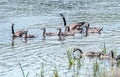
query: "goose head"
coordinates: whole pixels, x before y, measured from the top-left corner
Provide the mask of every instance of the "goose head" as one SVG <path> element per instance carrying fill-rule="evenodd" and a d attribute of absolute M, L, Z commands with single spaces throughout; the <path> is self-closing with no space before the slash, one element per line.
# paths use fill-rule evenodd
<path fill-rule="evenodd" d="M 74 48 L 73 53 L 77 51 L 80 51 L 78 52 L 83 53 L 81 49 L 77 48 Z"/>
<path fill-rule="evenodd" d="M 13 27 L 14 25 L 14 23 L 10 23 L 12 24 Z"/>
<path fill-rule="evenodd" d="M 42 27 L 41 30 L 45 30 L 45 27 Z"/>

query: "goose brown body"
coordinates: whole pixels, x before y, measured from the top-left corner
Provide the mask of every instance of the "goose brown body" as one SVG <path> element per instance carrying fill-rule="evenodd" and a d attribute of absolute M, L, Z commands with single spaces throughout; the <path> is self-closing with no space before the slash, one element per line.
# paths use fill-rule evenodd
<path fill-rule="evenodd" d="M 58 36 L 74 36 L 74 33 L 70 32 L 62 32 L 61 28 L 56 29 L 60 31 L 58 31 Z"/>
<path fill-rule="evenodd" d="M 111 49 L 109 54 L 100 54 L 99 58 L 103 60 L 110 60 L 108 61 L 112 64 L 110 65 L 119 64 L 120 60 L 120 55 L 117 55 L 116 58 L 113 50 L 112 51 Z"/>
<path fill-rule="evenodd" d="M 102 52 L 88 51 L 90 52 L 84 52 L 80 49 L 78 48 L 74 48 L 74 51 L 73 52 L 79 51 L 80 52 L 80 56 L 88 56 L 93 57 L 97 56 L 98 57 Z"/>
<path fill-rule="evenodd" d="M 78 22 L 80 23 L 76 23 L 69 25 L 70 31 L 73 30 L 77 29 L 77 30 L 81 29 L 79 28 L 84 25 L 88 26 L 89 24 L 85 22 Z M 64 22 L 65 30 L 66 31 L 67 31 L 66 27 L 67 25 L 66 24 L 66 20 L 63 14 L 60 14 L 60 15 L 62 18 Z"/>
<path fill-rule="evenodd" d="M 81 33 L 82 32 L 82 28 L 78 30 L 76 29 L 72 30 L 71 31 L 69 26 L 68 26 L 66 26 L 67 30 L 66 32 L 73 33 L 71 34 L 77 33 Z"/>
<path fill-rule="evenodd" d="M 45 28 L 44 28 L 40 29 L 43 30 L 43 34 L 41 35 L 46 36 L 57 36 L 57 33 L 48 32 L 47 33 Z"/>
<path fill-rule="evenodd" d="M 28 34 L 28 31 L 24 31 L 24 35 L 22 35 L 22 37 L 27 38 L 35 38 L 35 36 L 31 34 Z"/>
<path fill-rule="evenodd" d="M 14 25 L 13 22 L 11 27 L 12 29 L 12 36 L 15 37 L 22 37 L 22 35 L 23 35 L 25 30 L 16 31 L 15 33 L 14 29 Z"/>
<path fill-rule="evenodd" d="M 114 55 L 114 53 L 112 49 L 109 54 L 102 54 L 102 52 L 99 56 L 100 59 L 111 59 L 115 58 Z"/>
<path fill-rule="evenodd" d="M 89 28 L 88 26 L 84 26 L 86 27 L 86 36 L 90 33 L 99 33 L 100 34 L 103 29 L 103 27 L 101 28 L 94 27 L 92 28 L 93 27 Z"/>
<path fill-rule="evenodd" d="M 100 33 L 101 32 L 103 28 L 99 28 L 93 27 L 94 28 L 89 28 L 88 31 L 88 33 Z"/>

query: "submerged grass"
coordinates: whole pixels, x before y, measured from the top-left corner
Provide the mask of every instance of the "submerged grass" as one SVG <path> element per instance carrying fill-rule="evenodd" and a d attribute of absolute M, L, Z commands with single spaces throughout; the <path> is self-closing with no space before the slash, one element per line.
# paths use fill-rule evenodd
<path fill-rule="evenodd" d="M 99 72 L 99 65 L 97 61 L 96 59 L 96 61 L 93 65 L 93 77 L 97 77 L 97 76 Z"/>
<path fill-rule="evenodd" d="M 53 73 L 53 77 L 59 77 L 58 72 L 56 67 Z"/>
<path fill-rule="evenodd" d="M 103 68 L 102 69 L 102 71 L 100 66 L 102 66 L 98 63 L 100 62 L 96 61 L 99 59 L 97 58 L 94 60 L 93 58 L 94 61 L 92 70 L 89 70 L 89 64 L 88 66 L 87 70 L 88 69 L 86 72 L 86 75 L 85 76 L 81 76 L 80 72 L 79 74 L 81 68 L 83 64 L 83 59 L 80 58 L 82 57 L 78 58 L 74 58 L 72 52 L 73 54 L 73 48 L 71 48 L 67 50 L 67 54 L 68 60 L 69 69 L 71 69 L 70 71 L 72 71 L 72 77 L 89 77 L 87 76 L 92 77 L 114 77 L 115 75 L 115 71 L 110 71 L 108 74 L 108 69 L 107 71 L 105 67 L 103 67 L 104 65 L 106 64 L 102 65 Z M 42 62 L 42 67 L 38 77 L 45 77 L 44 74 L 44 65 Z M 22 72 L 23 77 L 28 77 L 29 75 L 29 71 L 26 75 L 21 64 L 19 63 L 20 68 Z M 58 73 L 58 71 L 56 67 L 55 68 L 53 71 L 53 77 L 60 77 Z M 104 48 L 103 49 L 104 53 L 106 53 L 106 49 L 107 51 L 106 46 L 104 42 Z M 120 61 L 118 65 L 119 67 L 120 65 Z M 89 73 L 92 71 L 92 74 Z M 37 75 L 35 76 L 37 77 Z M 71 68 L 72 66 L 72 69 Z"/>
<path fill-rule="evenodd" d="M 42 63 L 41 75 L 41 77 L 44 77 L 44 64 Z"/>
<path fill-rule="evenodd" d="M 103 53 L 106 54 L 107 52 L 106 43 L 104 43 L 103 49 Z"/>
<path fill-rule="evenodd" d="M 22 72 L 23 77 L 28 77 L 29 73 L 29 72 L 25 75 L 23 68 L 20 62 L 19 65 Z"/>
<path fill-rule="evenodd" d="M 77 58 L 77 68 L 79 68 L 80 69 L 82 65 L 81 62 L 82 64 L 81 59 L 80 57 L 78 60 Z"/>
<path fill-rule="evenodd" d="M 68 59 L 69 65 L 69 70 L 74 63 L 74 60 L 72 56 L 71 55 L 73 50 L 72 49 L 68 49 L 67 52 Z"/>

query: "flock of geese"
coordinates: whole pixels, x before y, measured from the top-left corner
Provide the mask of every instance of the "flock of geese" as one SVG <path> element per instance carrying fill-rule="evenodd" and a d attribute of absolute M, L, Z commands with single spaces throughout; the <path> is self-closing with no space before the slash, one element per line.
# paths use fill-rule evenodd
<path fill-rule="evenodd" d="M 102 60 L 106 60 L 104 59 L 109 60 L 110 60 L 111 64 L 115 64 L 119 62 L 120 62 L 120 55 L 117 55 L 116 58 L 113 50 L 109 50 L 111 51 L 109 53 L 105 53 L 104 51 L 99 52 L 91 51 L 87 52 L 83 52 L 80 48 L 74 48 L 73 53 L 78 52 L 76 51 L 80 52 L 80 57 L 85 57 L 83 56 L 90 57 L 97 57 Z"/>
<path fill-rule="evenodd" d="M 42 36 L 44 37 L 47 36 L 64 36 L 62 37 L 69 36 L 74 36 L 75 33 L 80 33 L 83 34 L 84 32 L 87 37 L 90 33 L 99 33 L 100 34 L 103 29 L 103 26 L 102 28 L 100 27 L 90 27 L 89 23 L 85 22 L 80 22 L 72 24 L 68 26 L 67 27 L 66 20 L 63 14 L 60 14 L 61 18 L 62 17 L 64 24 L 64 30 L 65 30 L 63 33 L 61 28 L 57 28 L 58 32 L 55 33 L 51 32 L 46 32 L 46 28 L 44 27 L 40 29 L 43 30 Z M 109 59 L 116 62 L 120 59 L 120 55 L 118 55 L 115 59 L 114 54 L 114 53 L 111 49 L 110 54 L 106 54 L 102 52 L 104 51 L 100 52 L 96 52 L 92 51 L 93 52 L 88 52 L 84 53 L 81 49 L 77 48 L 76 49 L 75 47 L 73 52 L 78 51 L 80 52 L 80 56 L 96 56 L 103 59 Z M 31 34 L 28 34 L 28 30 L 24 30 L 16 31 L 15 33 L 14 29 L 14 25 L 13 22 L 11 27 L 12 29 L 12 37 L 15 37 L 13 38 L 18 37 L 24 37 L 25 39 L 28 38 L 36 38 L 36 36 Z"/>
<path fill-rule="evenodd" d="M 46 36 L 74 36 L 75 33 L 85 33 L 86 37 L 89 33 L 102 33 L 100 32 L 104 29 L 103 28 L 97 27 L 91 27 L 90 28 L 89 23 L 85 22 L 80 22 L 72 24 L 68 26 L 67 27 L 66 20 L 63 14 L 60 14 L 61 18 L 62 17 L 64 24 L 65 31 L 63 33 L 61 28 L 57 28 L 58 32 L 56 33 L 50 32 L 46 32 L 46 28 L 42 28 L 41 30 L 43 30 L 42 36 L 43 34 L 44 38 Z M 24 30 L 16 31 L 15 33 L 14 28 L 14 24 L 13 22 L 11 27 L 12 29 L 12 37 L 19 37 L 30 38 L 34 38 L 37 36 L 30 34 L 28 34 L 28 30 Z M 84 32 L 84 27 L 86 29 Z"/>

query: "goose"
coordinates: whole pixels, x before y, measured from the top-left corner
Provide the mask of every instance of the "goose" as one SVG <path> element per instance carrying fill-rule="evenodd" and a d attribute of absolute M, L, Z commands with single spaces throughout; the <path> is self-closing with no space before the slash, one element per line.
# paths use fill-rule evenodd
<path fill-rule="evenodd" d="M 114 54 L 113 49 L 112 51 L 111 49 L 109 54 L 104 54 L 100 53 L 99 58 L 102 59 L 113 59 L 114 58 Z"/>
<path fill-rule="evenodd" d="M 23 35 L 25 30 L 16 31 L 15 33 L 14 29 L 14 25 L 13 22 L 11 27 L 12 31 L 12 36 L 15 37 L 22 37 L 22 35 Z"/>
<path fill-rule="evenodd" d="M 41 35 L 46 36 L 57 36 L 57 34 L 55 33 L 50 32 L 46 32 L 46 30 L 44 27 L 40 29 L 43 30 L 43 34 Z"/>
<path fill-rule="evenodd" d="M 85 56 L 94 57 L 98 57 L 102 52 L 88 51 L 90 52 L 84 52 L 80 49 L 78 48 L 74 48 L 73 53 L 77 51 L 81 52 L 80 53 L 80 56 Z"/>
<path fill-rule="evenodd" d="M 90 28 L 87 26 L 85 26 L 86 30 L 86 36 L 90 33 L 99 33 L 100 34 L 103 29 L 103 27 L 98 29 L 99 28 Z"/>
<path fill-rule="evenodd" d="M 57 28 L 57 30 L 59 30 L 57 34 L 59 35 L 57 36 L 74 36 L 74 33 L 70 32 L 62 32 L 62 29 L 61 28 Z"/>
<path fill-rule="evenodd" d="M 113 65 L 118 63 L 119 61 L 120 63 L 120 55 L 117 55 L 117 57 L 115 57 L 114 52 L 113 50 L 110 50 L 110 54 L 100 54 L 99 58 L 102 59 L 106 59 L 111 61 L 109 62 Z"/>
<path fill-rule="evenodd" d="M 90 27 L 90 25 L 85 25 L 82 27 L 87 26 L 88 27 L 88 29 L 96 29 L 96 30 L 100 30 L 101 29 L 101 27 Z M 103 27 L 102 27 L 103 28 Z"/>
<path fill-rule="evenodd" d="M 72 24 L 69 26 L 71 32 L 71 30 L 81 30 L 80 26 L 81 27 L 83 25 L 89 26 L 90 25 L 86 22 L 81 22 Z M 65 31 L 67 31 L 66 26 L 66 20 L 63 14 L 61 12 L 60 15 L 62 18 L 64 23 Z"/>
<path fill-rule="evenodd" d="M 117 55 L 115 58 L 114 52 L 115 51 L 111 50 L 113 52 L 112 55 L 111 63 L 114 64 L 118 63 L 119 61 L 120 63 L 120 55 Z"/>
<path fill-rule="evenodd" d="M 35 38 L 35 36 L 30 34 L 28 34 L 28 30 L 24 31 L 24 34 L 22 36 L 22 37 L 27 38 Z"/>

